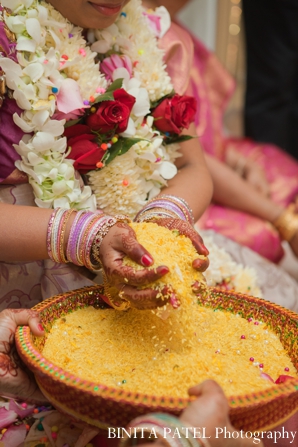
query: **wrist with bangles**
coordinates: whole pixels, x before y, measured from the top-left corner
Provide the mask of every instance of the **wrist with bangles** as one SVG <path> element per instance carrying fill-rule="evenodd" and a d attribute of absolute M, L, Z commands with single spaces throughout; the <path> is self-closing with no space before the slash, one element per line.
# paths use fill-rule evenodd
<path fill-rule="evenodd" d="M 194 225 L 194 218 L 193 213 L 186 201 L 182 198 L 171 195 L 161 195 L 153 199 L 152 199 L 139 211 L 134 220 L 137 222 L 150 221 L 155 219 L 164 218 L 180 219 L 186 221 L 192 226 Z"/>
<path fill-rule="evenodd" d="M 282 240 L 290 242 L 298 231 L 298 214 L 295 212 L 296 208 L 295 204 L 290 204 L 279 216 L 279 217 L 272 222 L 273 226 L 277 229 Z"/>
<path fill-rule="evenodd" d="M 210 445 L 206 438 L 202 437 L 199 429 L 188 425 L 172 415 L 161 413 L 152 413 L 147 415 L 141 416 L 133 420 L 126 429 L 126 432 L 120 442 L 119 447 L 129 447 L 137 444 L 138 438 L 143 444 L 144 440 L 150 440 L 161 441 L 164 446 L 169 447 L 210 447 Z"/>
<path fill-rule="evenodd" d="M 106 215 L 101 211 L 92 212 L 84 210 L 79 211 L 56 208 L 53 212 L 48 223 L 47 236 L 46 244 L 49 258 L 56 263 L 66 263 L 71 262 L 76 265 L 80 266 L 84 266 L 91 270 L 97 270 L 101 268 L 101 263 L 99 253 L 100 246 L 104 238 L 112 227 L 119 222 L 129 222 L 128 217 L 119 215 L 113 216 Z M 67 244 L 65 242 L 65 235 L 67 223 L 74 212 L 76 214 L 70 228 Z"/>

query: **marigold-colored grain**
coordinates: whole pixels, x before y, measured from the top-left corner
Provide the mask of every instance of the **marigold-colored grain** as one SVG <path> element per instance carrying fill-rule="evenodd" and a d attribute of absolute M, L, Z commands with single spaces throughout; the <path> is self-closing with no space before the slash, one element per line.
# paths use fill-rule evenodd
<path fill-rule="evenodd" d="M 237 395 L 265 389 L 273 384 L 261 377 L 262 370 L 275 380 L 284 373 L 284 368 L 289 367 L 288 375 L 297 377 L 297 372 L 277 336 L 269 329 L 264 330 L 264 324 L 254 325 L 241 317 L 222 311 L 215 311 L 192 304 L 193 319 L 195 323 L 192 327 L 192 343 L 183 343 L 177 326 L 175 335 L 170 336 L 172 314 L 165 321 L 148 311 L 139 311 L 131 309 L 126 312 L 121 312 L 114 310 L 96 310 L 91 307 L 77 311 L 55 322 L 46 342 L 43 353 L 46 358 L 68 371 L 82 378 L 114 387 L 121 387 L 131 391 L 160 396 L 187 396 L 187 388 L 208 378 L 215 379 L 223 388 L 227 395 Z M 246 334 L 246 339 L 241 339 L 242 334 Z M 263 364 L 264 368 L 261 370 L 258 364 Z M 255 362 L 249 361 L 252 356 Z M 160 339 L 156 346 L 156 338 Z"/>

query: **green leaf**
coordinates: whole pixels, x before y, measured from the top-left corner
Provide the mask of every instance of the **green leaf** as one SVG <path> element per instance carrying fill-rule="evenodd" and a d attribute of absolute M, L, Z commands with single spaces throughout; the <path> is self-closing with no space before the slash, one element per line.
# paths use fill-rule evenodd
<path fill-rule="evenodd" d="M 70 127 L 74 125 L 79 123 L 83 117 L 82 118 L 70 120 L 68 122 L 67 120 L 64 126 L 65 128 Z"/>
<path fill-rule="evenodd" d="M 117 143 L 113 144 L 111 148 L 108 150 L 103 159 L 103 161 L 106 165 L 108 164 L 118 156 L 125 154 L 133 145 L 141 141 L 144 141 L 144 139 L 138 138 L 120 138 Z"/>
<path fill-rule="evenodd" d="M 101 103 L 99 102 L 108 101 L 113 101 L 114 99 L 113 91 L 114 93 L 114 91 L 119 89 L 122 88 L 123 83 L 123 79 L 121 78 L 122 79 L 118 79 L 115 81 L 109 86 L 104 94 L 98 96 L 92 104 Z"/>
<path fill-rule="evenodd" d="M 114 99 L 113 92 L 107 92 L 103 94 L 98 96 L 92 104 L 96 104 L 105 101 L 114 101 Z"/>
<path fill-rule="evenodd" d="M 106 93 L 109 92 L 113 92 L 118 89 L 122 88 L 123 84 L 123 78 L 120 78 L 116 80 L 107 88 Z"/>
<path fill-rule="evenodd" d="M 174 136 L 167 137 L 165 140 L 165 144 L 181 143 L 182 142 L 187 141 L 192 139 L 197 138 L 197 136 L 183 135 L 172 135 Z"/>

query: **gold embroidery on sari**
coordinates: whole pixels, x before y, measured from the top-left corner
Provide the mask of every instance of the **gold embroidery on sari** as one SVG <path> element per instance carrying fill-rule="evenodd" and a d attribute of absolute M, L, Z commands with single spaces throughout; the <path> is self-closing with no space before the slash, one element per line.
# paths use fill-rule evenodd
<path fill-rule="evenodd" d="M 0 186 L 3 185 L 8 185 L 6 184 L 12 185 L 23 184 L 28 182 L 28 175 L 20 171 L 16 168 L 8 177 L 1 182 L 0 181 Z"/>

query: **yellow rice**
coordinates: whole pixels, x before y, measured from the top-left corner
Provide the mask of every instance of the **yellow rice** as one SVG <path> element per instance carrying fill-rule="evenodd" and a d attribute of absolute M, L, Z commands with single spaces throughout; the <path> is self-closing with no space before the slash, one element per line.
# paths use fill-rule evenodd
<path fill-rule="evenodd" d="M 185 306 L 189 305 L 195 297 L 192 291 L 192 285 L 195 283 L 205 284 L 205 280 L 203 274 L 192 267 L 193 260 L 197 258 L 205 258 L 200 255 L 199 256 L 190 239 L 180 234 L 176 231 L 172 231 L 153 223 L 131 223 L 130 225 L 135 231 L 138 241 L 153 255 L 154 263 L 150 268 L 151 269 L 165 264 L 169 269 L 169 273 L 153 283 L 145 286 L 146 288 L 151 287 L 160 290 L 169 285 L 169 292 L 167 298 L 171 296 L 173 290 L 179 302 Z M 126 257 L 123 262 L 127 265 L 131 266 L 137 271 L 145 268 Z M 110 285 L 105 290 L 113 297 L 118 297 L 118 291 Z M 170 311 L 171 307 L 167 305 L 167 310 Z M 162 312 L 156 311 L 160 314 Z"/>
<path fill-rule="evenodd" d="M 267 373 L 275 380 L 282 374 L 297 376 L 297 372 L 277 336 L 262 323 L 256 324 L 229 312 L 217 311 L 199 306 L 196 295 L 192 290 L 193 282 L 203 282 L 203 275 L 192 268 L 192 261 L 198 256 L 189 239 L 154 224 L 132 224 L 138 239 L 154 257 L 155 262 L 154 266 L 167 265 L 171 270 L 154 287 L 162 288 L 166 284 L 170 284 L 178 296 L 181 304 L 178 310 L 168 306 L 159 312 L 131 310 L 121 312 L 114 310 L 96 310 L 91 307 L 77 311 L 58 320 L 54 324 L 46 342 L 43 353 L 47 359 L 81 378 L 114 387 L 122 387 L 126 390 L 159 396 L 163 395 L 186 397 L 188 388 L 208 378 L 215 379 L 223 388 L 227 395 L 237 395 L 265 389 L 272 384 L 260 376 L 262 372 Z M 142 268 L 127 259 L 125 262 L 137 268 Z"/>
<path fill-rule="evenodd" d="M 169 266 L 169 273 L 154 283 L 154 287 L 162 289 L 166 285 L 171 285 L 179 297 L 183 298 L 183 302 L 185 302 L 185 297 L 191 290 L 191 285 L 196 281 L 200 282 L 205 281 L 203 274 L 199 272 L 192 267 L 192 261 L 197 258 L 206 258 L 198 254 L 189 238 L 186 237 L 175 230 L 171 231 L 154 223 L 131 223 L 130 225 L 134 230 L 138 240 L 150 253 L 154 255 L 154 264 L 149 268 L 153 268 L 163 265 Z M 123 263 L 134 267 L 137 271 L 144 268 L 136 263 L 129 258 L 125 258 Z"/>
<path fill-rule="evenodd" d="M 192 310 L 195 327 L 189 347 L 182 346 L 179 328 L 172 325 L 172 313 L 165 321 L 148 311 L 139 311 L 131 309 L 126 312 L 111 310 L 96 310 L 91 307 L 77 311 L 55 322 L 46 342 L 43 354 L 47 359 L 79 377 L 113 387 L 123 387 L 127 390 L 153 395 L 187 396 L 187 388 L 208 378 L 215 379 L 223 388 L 227 395 L 237 395 L 267 388 L 272 384 L 261 377 L 261 371 L 256 362 L 264 365 L 263 371 L 268 374 L 275 380 L 282 374 L 297 376 L 295 369 L 276 335 L 263 324 L 257 325 L 227 312 L 215 311 L 195 305 Z M 246 339 L 241 339 L 241 335 L 245 335 Z M 283 370 L 289 367 L 289 373 Z M 254 362 L 249 360 L 254 357 Z"/>

